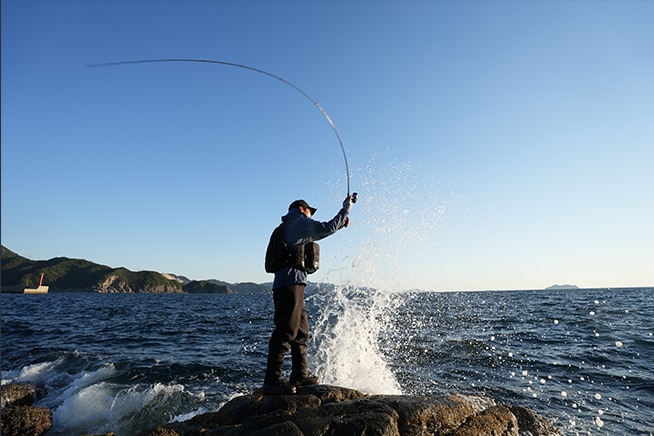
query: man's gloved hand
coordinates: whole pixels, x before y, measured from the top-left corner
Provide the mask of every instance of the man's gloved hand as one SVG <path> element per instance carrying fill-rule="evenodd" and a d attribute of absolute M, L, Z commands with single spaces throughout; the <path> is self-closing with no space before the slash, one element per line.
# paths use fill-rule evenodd
<path fill-rule="evenodd" d="M 352 198 L 351 194 L 350 196 L 349 194 L 343 202 L 343 210 L 348 213 L 349 213 L 351 209 L 353 204 Z"/>

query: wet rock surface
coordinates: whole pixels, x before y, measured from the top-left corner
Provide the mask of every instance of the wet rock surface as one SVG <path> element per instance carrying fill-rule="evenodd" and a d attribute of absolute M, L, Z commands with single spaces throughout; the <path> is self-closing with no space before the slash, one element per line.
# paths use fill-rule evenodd
<path fill-rule="evenodd" d="M 286 435 L 366 435 L 409 436 L 428 435 L 451 436 L 561 436 L 560 432 L 552 422 L 523 406 L 498 404 L 491 398 L 475 395 L 454 394 L 443 396 L 370 395 L 351 389 L 326 384 L 299 388 L 297 395 L 264 396 L 259 390 L 249 395 L 235 397 L 217 411 L 196 416 L 186 421 L 168 424 L 144 431 L 143 436 Z M 45 395 L 45 390 L 29 385 L 14 384 L 2 386 L 2 435 L 38 436 L 46 434 L 52 427 L 52 411 L 32 405 Z M 112 432 L 103 436 L 113 436 Z"/>
<path fill-rule="evenodd" d="M 0 433 L 4 436 L 40 436 L 45 434 L 52 426 L 52 413 L 49 409 L 45 408 L 30 406 L 13 406 L 1 410 L 1 428 Z"/>
<path fill-rule="evenodd" d="M 44 397 L 47 394 L 43 388 L 25 384 L 8 384 L 2 386 L 1 393 L 1 405 L 3 409 L 7 407 L 18 406 L 32 406 L 34 402 Z"/>
<path fill-rule="evenodd" d="M 34 402 L 45 396 L 45 390 L 39 387 L 26 384 L 9 384 L 2 386 L 1 390 L 2 410 L 0 418 L 1 420 L 1 428 L 0 433 L 4 436 L 25 436 L 27 435 L 38 436 L 45 434 L 52 426 L 52 412 L 46 408 L 36 407 L 33 406 Z"/>
<path fill-rule="evenodd" d="M 524 407 L 496 404 L 494 400 L 482 396 L 450 395 L 439 397 L 431 397 L 392 395 L 367 395 L 352 389 L 326 385 L 299 388 L 297 395 L 277 396 L 264 396 L 258 391 L 253 394 L 234 398 L 216 412 L 199 415 L 185 422 L 168 424 L 143 433 L 148 436 L 237 435 L 407 435 L 479 436 L 483 435 L 548 436 L 561 435 L 560 431 L 547 419 Z"/>

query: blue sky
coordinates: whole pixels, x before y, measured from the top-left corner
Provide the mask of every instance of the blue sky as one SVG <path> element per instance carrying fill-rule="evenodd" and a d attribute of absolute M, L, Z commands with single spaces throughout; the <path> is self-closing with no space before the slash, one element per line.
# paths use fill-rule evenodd
<path fill-rule="evenodd" d="M 195 279 L 266 282 L 273 277 L 263 271 L 263 254 L 270 233 L 293 200 L 303 198 L 319 209 L 315 219 L 328 220 L 337 212 L 347 192 L 347 175 L 339 143 L 327 121 L 305 97 L 280 81 L 253 71 L 213 64 L 165 63 L 88 68 L 87 63 L 168 58 L 209 59 L 248 65 L 282 77 L 309 93 L 328 112 L 342 136 L 349 164 L 351 189 L 361 195 L 351 214 L 352 226 L 321 242 L 322 263 L 312 280 L 400 289 L 463 290 L 543 288 L 561 282 L 587 287 L 654 286 L 654 176 L 654 50 L 654 2 L 351 1 L 46 1 L 6 0 L 2 2 L 2 245 L 31 259 L 82 258 L 110 266 L 175 273 Z"/>

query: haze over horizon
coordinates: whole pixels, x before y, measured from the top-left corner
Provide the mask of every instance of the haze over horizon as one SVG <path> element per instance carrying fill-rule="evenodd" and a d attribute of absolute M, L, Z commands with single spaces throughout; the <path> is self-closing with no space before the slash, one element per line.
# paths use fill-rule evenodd
<path fill-rule="evenodd" d="M 315 218 L 324 222 L 337 213 L 349 185 L 361 196 L 351 213 L 352 225 L 321 242 L 321 268 L 310 280 L 394 289 L 457 290 L 542 289 L 557 283 L 589 288 L 653 286 L 654 146 L 654 26 L 654 2 L 443 1 L 327 2 L 84 1 L 2 1 L 2 245 L 34 261 L 63 255 L 115 267 L 173 273 L 199 280 L 215 278 L 231 283 L 272 281 L 263 269 L 263 256 L 270 233 L 293 200 L 303 198 L 319 210 Z M 282 77 L 304 90 L 325 109 L 343 136 L 350 176 L 348 180 L 339 143 L 322 114 L 302 95 L 279 81 L 256 72 L 221 65 L 168 63 L 89 68 L 85 65 L 106 62 L 165 58 L 210 59 L 248 65 Z"/>

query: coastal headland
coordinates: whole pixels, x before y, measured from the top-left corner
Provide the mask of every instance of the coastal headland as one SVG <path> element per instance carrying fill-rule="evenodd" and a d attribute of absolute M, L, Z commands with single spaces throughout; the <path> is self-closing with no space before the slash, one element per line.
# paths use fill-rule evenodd
<path fill-rule="evenodd" d="M 232 284 L 217 280 L 191 280 L 182 276 L 152 271 L 131 271 L 123 267 L 115 268 L 91 262 L 87 260 L 58 257 L 47 260 L 31 260 L 17 254 L 2 245 L 2 292 L 22 292 L 25 287 L 34 286 L 39 283 L 39 278 L 42 273 L 45 278 L 44 284 L 50 285 L 50 292 L 89 292 L 112 293 L 211 293 L 222 294 L 263 292 L 270 291 L 270 286 L 247 283 Z"/>

